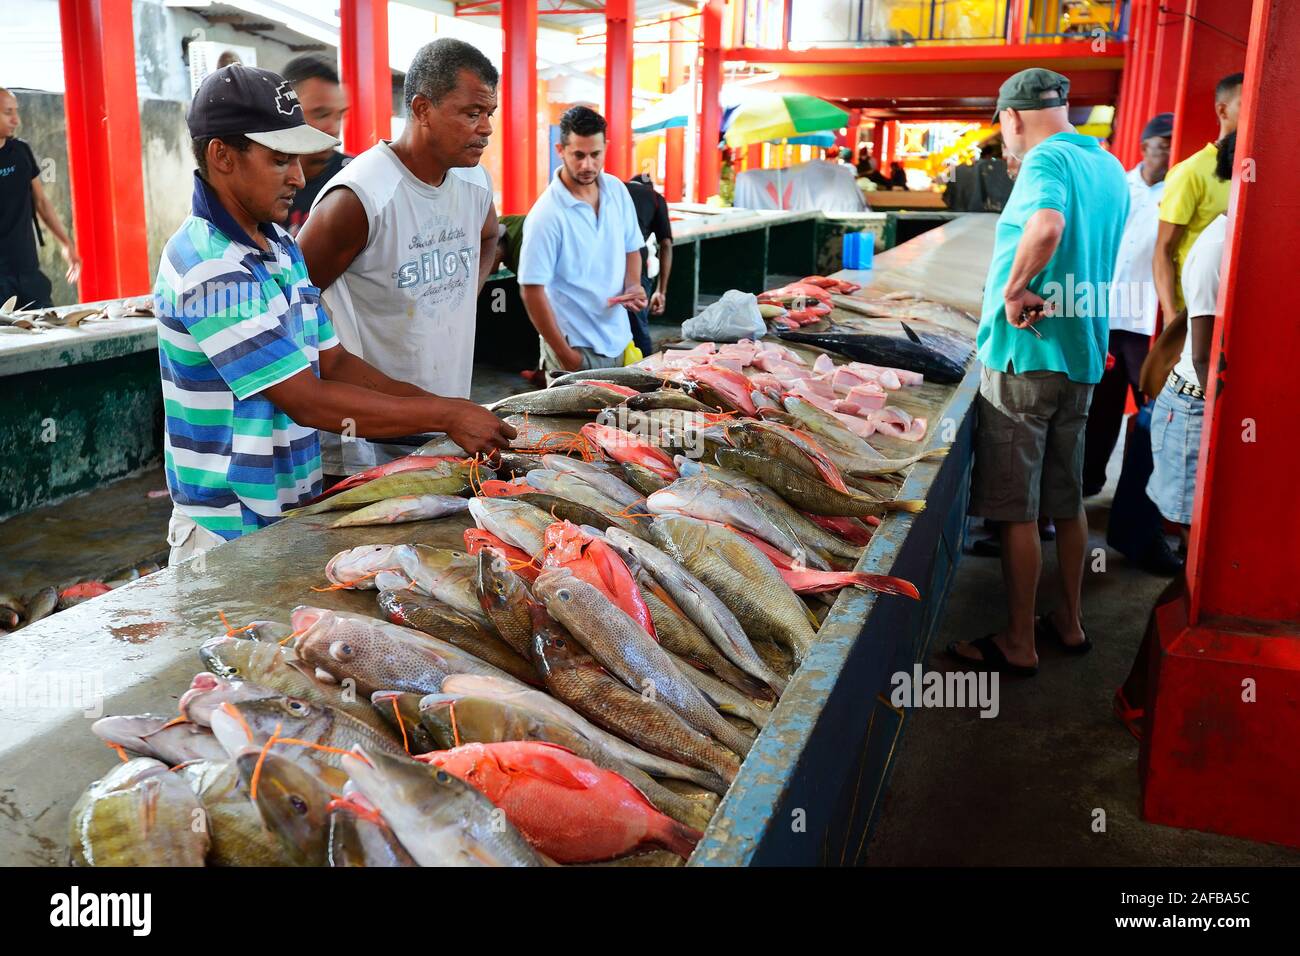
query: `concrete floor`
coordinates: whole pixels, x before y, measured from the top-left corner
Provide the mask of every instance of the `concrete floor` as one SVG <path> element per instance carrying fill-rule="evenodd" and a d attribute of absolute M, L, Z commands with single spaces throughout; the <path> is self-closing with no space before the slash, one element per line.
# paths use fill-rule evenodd
<path fill-rule="evenodd" d="M 1112 714 L 1112 694 L 1127 676 L 1154 601 L 1168 582 L 1132 567 L 1117 553 L 1106 549 L 1104 572 L 1088 571 L 1084 583 L 1085 626 L 1096 647 L 1084 657 L 1068 657 L 1059 648 L 1039 646 L 1040 673 L 1029 680 L 1006 679 L 1000 682 L 1000 714 L 981 719 L 976 709 L 939 708 L 909 710 L 866 860 L 869 865 L 1115 866 L 1198 865 L 1243 866 L 1300 864 L 1300 852 L 1260 843 L 1146 823 L 1139 818 L 1138 744 Z M 1001 628 L 1006 621 L 1000 561 L 967 553 L 961 561 L 943 620 L 933 639 L 926 670 L 959 668 L 942 654 L 949 642 L 976 638 Z M 1110 467 L 1111 482 L 1100 496 L 1089 500 L 1090 548 L 1105 548 L 1105 528 L 1119 466 L 1119 449 Z M 1055 545 L 1045 543 L 1039 613 L 1055 605 Z M 1105 832 L 1093 832 L 1095 809 L 1105 810 Z M 972 539 L 984 533 L 972 523 Z"/>

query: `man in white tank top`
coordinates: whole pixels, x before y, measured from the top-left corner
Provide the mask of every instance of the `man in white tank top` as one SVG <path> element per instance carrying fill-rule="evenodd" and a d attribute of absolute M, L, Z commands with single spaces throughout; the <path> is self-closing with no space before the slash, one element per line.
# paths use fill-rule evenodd
<path fill-rule="evenodd" d="M 489 177 L 479 163 L 492 131 L 491 118 L 497 108 L 497 71 L 481 52 L 465 42 L 445 37 L 428 44 L 417 53 L 406 76 L 404 94 L 409 119 L 400 138 L 365 150 L 324 186 L 298 238 L 311 278 L 320 289 L 341 343 L 386 374 L 447 398 L 468 399 L 472 374 L 477 298 L 491 266 L 499 229 Z M 408 453 L 412 449 L 354 439 L 343 421 L 339 435 L 321 434 L 323 469 L 327 475 L 349 475 Z M 476 404 L 463 402 L 470 427 L 492 433 L 499 420 Z"/>

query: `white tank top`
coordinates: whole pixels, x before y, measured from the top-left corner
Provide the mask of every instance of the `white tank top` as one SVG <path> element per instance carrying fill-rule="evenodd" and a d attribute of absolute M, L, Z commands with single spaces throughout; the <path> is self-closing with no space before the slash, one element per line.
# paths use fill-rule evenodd
<path fill-rule="evenodd" d="M 437 188 L 418 180 L 383 140 L 354 159 L 325 185 L 312 208 L 335 188 L 346 187 L 356 195 L 365 210 L 369 227 L 368 242 L 346 271 L 321 295 L 342 346 L 388 375 L 445 397 L 469 397 L 472 374 L 481 229 L 494 203 L 490 180 L 482 166 L 451 169 Z M 321 432 L 323 470 L 329 474 L 349 474 L 409 453 L 410 449 L 359 440 L 341 441 L 337 435 Z"/>

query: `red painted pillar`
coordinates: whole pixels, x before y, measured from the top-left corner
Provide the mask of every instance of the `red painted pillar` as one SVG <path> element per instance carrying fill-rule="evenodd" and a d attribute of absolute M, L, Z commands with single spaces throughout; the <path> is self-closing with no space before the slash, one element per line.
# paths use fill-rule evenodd
<path fill-rule="evenodd" d="M 608 136 L 606 171 L 622 180 L 628 179 L 633 172 L 632 110 L 633 31 L 636 17 L 634 0 L 606 0 L 605 11 L 607 32 L 606 47 L 605 99 Z"/>
<path fill-rule="evenodd" d="M 1133 166 L 1140 158 L 1140 138 L 1141 130 L 1154 114 L 1149 112 L 1150 94 L 1153 77 L 1157 32 L 1158 0 L 1141 0 L 1141 6 L 1135 11 L 1134 32 L 1128 56 L 1135 68 L 1132 96 L 1126 95 L 1129 110 L 1124 145 L 1118 156 L 1127 168 Z"/>
<path fill-rule="evenodd" d="M 842 147 L 848 147 L 853 155 L 852 161 L 856 162 L 856 155 L 858 147 L 859 132 L 861 123 L 861 109 L 849 109 L 849 116 L 846 126 L 846 130 L 843 136 L 836 134 L 836 145 Z"/>
<path fill-rule="evenodd" d="M 1024 35 L 1025 11 L 1025 5 L 1029 0 L 1009 0 L 1010 6 L 1010 17 L 1006 42 L 1011 43 L 1021 43 Z"/>
<path fill-rule="evenodd" d="M 1112 124 L 1112 151 L 1127 168 L 1133 163 L 1130 157 L 1135 115 L 1140 112 L 1136 100 L 1140 76 L 1146 62 L 1136 55 L 1144 37 L 1142 20 L 1147 6 L 1145 0 L 1132 0 L 1129 10 L 1129 51 L 1125 58 L 1116 112 Z"/>
<path fill-rule="evenodd" d="M 697 173 L 696 178 L 696 201 L 702 203 L 719 191 L 721 162 L 718 146 L 721 132 L 722 36 L 722 21 L 724 0 L 708 0 L 702 9 L 700 78 L 701 102 L 698 126 L 699 132 Z"/>
<path fill-rule="evenodd" d="M 870 134 L 871 153 L 872 157 L 878 168 L 883 164 L 883 157 L 885 121 L 878 119 L 874 121 Z"/>
<path fill-rule="evenodd" d="M 1300 624 L 1300 590 L 1295 583 L 1295 530 L 1300 527 L 1300 501 L 1293 486 L 1294 444 L 1288 366 L 1300 347 L 1300 325 L 1256 320 L 1276 309 L 1276 292 L 1264 277 L 1294 272 L 1294 249 L 1278 238 L 1292 234 L 1300 184 L 1285 172 L 1293 163 L 1300 122 L 1288 101 L 1300 78 L 1300 6 L 1289 0 L 1256 0 L 1252 21 L 1221 288 L 1210 366 L 1213 371 L 1201 445 L 1188 566 L 1189 596 L 1157 610 L 1159 640 L 1147 713 L 1153 718 L 1142 752 L 1144 819 L 1300 847 Z"/>
<path fill-rule="evenodd" d="M 892 163 L 896 160 L 898 152 L 900 129 L 900 123 L 894 119 L 887 122 L 885 137 L 885 155 L 881 161 L 881 172 L 888 177 Z"/>
<path fill-rule="evenodd" d="M 1182 15 L 1157 11 L 1155 38 L 1155 49 L 1146 110 L 1148 118 L 1162 112 L 1174 112 L 1178 91 L 1178 74 L 1181 61 L 1182 38 L 1186 21 Z"/>
<path fill-rule="evenodd" d="M 60 0 L 59 13 L 62 38 L 73 237 L 84 263 L 78 289 L 80 301 L 92 301 L 148 293 L 150 280 L 143 183 L 142 156 L 131 5 L 130 0 Z"/>
<path fill-rule="evenodd" d="M 684 165 L 685 131 L 680 127 L 670 127 L 665 132 L 665 168 L 663 185 L 665 199 L 669 202 L 681 202 L 684 197 Z M 683 84 L 685 78 L 687 42 L 685 28 L 681 20 L 675 20 L 670 23 L 669 63 L 668 76 L 665 92 L 670 94 Z"/>
<path fill-rule="evenodd" d="M 1226 75 L 1241 71 L 1245 58 L 1244 43 L 1250 22 L 1252 4 L 1236 0 L 1187 0 L 1189 19 L 1184 30 L 1175 111 L 1175 126 L 1170 162 L 1180 161 L 1218 138 L 1218 121 L 1214 111 L 1214 90 L 1218 81 Z"/>
<path fill-rule="evenodd" d="M 349 100 L 349 111 L 344 121 L 343 142 L 345 152 L 359 154 L 380 140 L 391 138 L 392 84 L 388 55 L 388 0 L 339 0 L 340 22 L 340 59 L 343 85 Z"/>
<path fill-rule="evenodd" d="M 502 80 L 499 114 L 502 118 L 501 133 L 504 142 L 503 155 L 502 209 L 504 214 L 522 214 L 528 211 L 537 195 L 538 118 L 536 57 L 537 15 L 537 0 L 501 0 L 501 19 L 504 43 Z"/>

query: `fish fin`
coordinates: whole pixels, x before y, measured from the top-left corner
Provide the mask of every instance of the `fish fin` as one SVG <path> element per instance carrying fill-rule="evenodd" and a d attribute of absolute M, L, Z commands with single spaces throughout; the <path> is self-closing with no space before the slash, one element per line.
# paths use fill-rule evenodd
<path fill-rule="evenodd" d="M 560 745 L 547 743 L 530 748 L 531 752 L 526 760 L 515 766 L 517 771 L 527 773 L 552 784 L 566 789 L 586 791 L 590 787 L 558 759 L 544 751 L 553 748 L 568 755 L 575 756 L 574 752 Z"/>
<path fill-rule="evenodd" d="M 917 345 L 921 345 L 923 344 L 918 334 L 904 322 L 900 321 L 900 325 L 911 341 Z"/>

